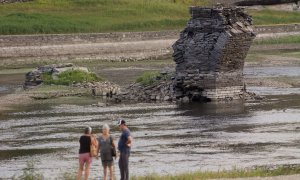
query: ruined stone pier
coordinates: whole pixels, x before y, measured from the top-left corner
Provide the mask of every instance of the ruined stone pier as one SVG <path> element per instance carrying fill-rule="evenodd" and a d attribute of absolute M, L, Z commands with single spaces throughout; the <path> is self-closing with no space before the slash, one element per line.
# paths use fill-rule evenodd
<path fill-rule="evenodd" d="M 218 7 L 214 8 L 194 7 L 190 8 L 191 17 L 187 24 L 186 28 L 180 33 L 180 37 L 172 46 L 174 51 L 173 56 L 176 66 L 175 72 L 168 75 L 162 73 L 157 83 L 146 86 L 137 83 L 130 86 L 118 99 L 124 99 L 138 101 L 162 101 L 185 102 L 197 101 L 201 102 L 206 101 L 228 101 L 240 99 L 244 100 L 244 95 L 247 94 L 244 87 L 243 74 L 244 60 L 255 36 L 252 24 L 252 20 L 250 16 L 246 14 L 242 8 L 234 7 Z"/>
<path fill-rule="evenodd" d="M 236 99 L 242 99 L 244 93 L 243 70 L 245 58 L 252 42 L 255 37 L 252 26 L 252 18 L 244 12 L 242 8 L 214 8 L 192 7 L 190 9 L 191 17 L 185 29 L 180 33 L 180 37 L 173 46 L 174 51 L 173 56 L 176 63 L 176 72 L 174 84 L 177 99 L 188 97 L 190 101 L 201 101 L 204 97 L 209 100 Z"/>

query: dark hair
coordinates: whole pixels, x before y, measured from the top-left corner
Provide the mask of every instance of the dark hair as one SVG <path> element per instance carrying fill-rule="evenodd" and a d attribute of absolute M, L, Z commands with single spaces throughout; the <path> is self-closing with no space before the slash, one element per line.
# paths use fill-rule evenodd
<path fill-rule="evenodd" d="M 84 131 L 85 134 L 90 134 L 92 130 L 92 128 L 90 127 L 86 127 Z"/>

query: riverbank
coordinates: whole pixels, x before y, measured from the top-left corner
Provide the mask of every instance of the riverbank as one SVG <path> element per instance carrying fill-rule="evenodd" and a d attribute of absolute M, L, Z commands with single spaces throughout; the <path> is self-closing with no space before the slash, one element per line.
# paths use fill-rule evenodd
<path fill-rule="evenodd" d="M 300 63 L 300 57 L 298 51 L 287 50 L 289 51 L 278 51 L 275 53 L 272 51 L 261 51 L 257 52 L 253 51 L 249 53 L 246 59 L 245 72 L 245 82 L 247 86 L 278 88 L 300 88 L 300 75 L 294 67 L 299 67 Z M 172 59 L 165 59 L 163 60 L 152 60 L 123 62 L 81 62 L 76 65 L 87 67 L 98 75 L 109 81 L 117 84 L 123 87 L 135 82 L 136 78 L 145 72 L 159 71 L 164 70 L 169 71 L 175 68 L 175 65 Z M 12 94 L 1 96 L 0 105 L 0 111 L 12 109 L 17 105 L 27 105 L 43 99 L 56 98 L 68 96 L 93 96 L 90 90 L 80 88 L 64 86 L 41 86 L 34 89 L 23 91 L 25 90 L 19 90 Z M 6 78 L 14 75 L 18 79 L 11 79 L 18 84 L 13 85 L 16 87 L 21 86 L 24 81 L 25 73 L 29 71 L 28 66 L 27 68 L 15 69 L 10 69 L 0 70 L 0 76 Z M 263 75 L 269 71 L 272 74 L 281 73 L 286 70 L 291 73 L 291 75 L 287 74 L 282 76 L 269 76 Z M 5 81 L 1 81 L 5 84 L 9 85 L 9 78 Z M 254 73 L 260 73 L 261 75 L 257 77 Z"/>
<path fill-rule="evenodd" d="M 93 61 L 97 62 L 106 61 L 133 61 L 155 59 L 162 59 L 171 58 L 172 52 L 172 46 L 179 36 L 179 31 L 161 31 L 159 32 L 143 32 L 121 33 L 88 34 L 40 35 L 0 36 L 1 41 L 0 46 L 0 68 L 11 68 L 31 66 L 33 65 L 37 66 L 47 64 L 75 62 L 79 62 L 83 61 L 88 62 Z M 300 49 L 298 42 L 300 35 L 300 24 L 291 24 L 289 25 L 267 26 L 261 26 L 256 29 L 258 34 L 250 50 L 256 51 L 263 50 L 293 50 Z"/>
<path fill-rule="evenodd" d="M 282 166 L 278 167 L 269 168 L 265 167 L 259 167 L 252 169 L 246 169 L 240 170 L 236 169 L 230 170 L 221 170 L 216 172 L 206 171 L 200 171 L 192 173 L 188 173 L 177 175 L 170 175 L 162 176 L 153 174 L 141 177 L 136 177 L 136 176 L 131 179 L 136 180 L 149 180 L 147 179 L 156 180 L 211 180 L 227 180 L 231 179 L 240 180 L 282 180 L 297 180 L 300 176 L 300 171 L 299 166 Z"/>

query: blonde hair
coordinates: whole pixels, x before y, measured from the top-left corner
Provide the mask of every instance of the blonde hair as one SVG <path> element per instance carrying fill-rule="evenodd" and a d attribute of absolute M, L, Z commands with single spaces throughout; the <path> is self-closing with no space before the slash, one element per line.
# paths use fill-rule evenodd
<path fill-rule="evenodd" d="M 102 130 L 108 130 L 109 132 L 110 129 L 108 124 L 104 124 L 102 128 Z"/>

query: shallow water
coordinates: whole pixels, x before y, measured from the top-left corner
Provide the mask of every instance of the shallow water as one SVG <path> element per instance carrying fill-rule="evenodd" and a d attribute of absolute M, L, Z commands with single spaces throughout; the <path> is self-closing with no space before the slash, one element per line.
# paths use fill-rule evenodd
<path fill-rule="evenodd" d="M 92 126 L 98 134 L 101 124 L 107 123 L 111 125 L 113 137 L 118 138 L 120 133 L 115 124 L 115 119 L 120 116 L 127 120 L 134 137 L 134 144 L 130 161 L 131 174 L 140 175 L 151 173 L 177 173 L 189 171 L 229 169 L 233 167 L 251 167 L 255 165 L 300 164 L 300 117 L 300 95 L 291 95 L 289 96 L 275 96 L 260 104 L 226 104 L 220 105 L 212 104 L 193 104 L 186 106 L 179 106 L 167 104 L 145 104 L 117 105 L 102 108 L 90 106 L 88 102 L 56 105 L 55 101 L 25 108 L 23 111 L 11 112 L 1 117 L 0 129 L 1 133 L 0 142 L 0 177 L 5 178 L 21 173 L 27 161 L 34 160 L 38 170 L 48 177 L 58 177 L 64 172 L 75 172 L 77 165 L 78 139 L 83 128 L 88 125 Z M 102 175 L 99 160 L 94 160 L 91 175 L 95 179 Z M 96 100 L 90 99 L 91 104 Z"/>
<path fill-rule="evenodd" d="M 300 66 L 295 66 L 291 67 L 287 66 L 281 67 L 275 66 L 277 67 L 245 67 L 244 70 L 244 75 L 247 77 L 275 77 L 284 76 L 291 77 L 300 76 Z"/>
<path fill-rule="evenodd" d="M 190 171 L 230 169 L 234 167 L 241 168 L 261 165 L 300 164 L 300 93 L 298 88 L 276 89 L 261 87 L 249 87 L 247 89 L 267 97 L 263 102 L 220 104 L 193 104 L 182 106 L 167 104 L 126 104 L 111 105 L 107 107 L 97 107 L 92 105 L 102 100 L 90 98 L 63 98 L 39 101 L 35 104 L 25 107 L 21 107 L 17 110 L 0 114 L 0 178 L 9 178 L 14 175 L 18 176 L 29 161 L 34 161 L 37 168 L 48 179 L 60 178 L 64 172 L 76 172 L 78 165 L 78 140 L 84 128 L 88 125 L 93 127 L 95 133 L 99 133 L 101 125 L 108 123 L 111 127 L 112 135 L 118 140 L 120 133 L 115 120 L 119 117 L 123 117 L 128 123 L 134 137 L 134 142 L 130 159 L 130 170 L 133 175 L 143 175 L 155 172 L 172 174 Z M 300 76 L 298 67 L 287 69 L 266 67 L 265 72 L 260 69 L 245 68 L 245 76 L 263 77 L 268 76 Z M 102 176 L 101 164 L 100 160 L 94 160 L 91 171 L 92 180 Z M 119 178 L 119 171 L 114 172 Z M 117 163 L 114 164 L 117 170 Z"/>
<path fill-rule="evenodd" d="M 24 74 L 0 74 L 0 96 L 3 95 L 5 95 L 11 93 L 16 89 L 22 87 L 25 78 Z"/>
<path fill-rule="evenodd" d="M 0 94 L 3 93 L 7 92 L 8 90 L 9 89 L 5 86 L 0 86 Z"/>

